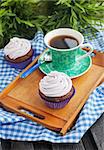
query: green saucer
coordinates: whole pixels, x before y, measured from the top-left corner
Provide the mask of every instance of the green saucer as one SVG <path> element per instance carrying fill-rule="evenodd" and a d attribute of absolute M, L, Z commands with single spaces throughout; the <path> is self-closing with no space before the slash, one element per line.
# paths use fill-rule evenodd
<path fill-rule="evenodd" d="M 90 68 L 92 64 L 92 60 L 90 56 L 87 56 L 87 57 L 83 59 L 76 63 L 75 64 L 73 67 L 74 68 L 69 69 L 59 70 L 58 69 L 56 70 L 53 66 L 52 61 L 50 62 L 46 62 L 42 64 L 39 68 L 44 74 L 47 74 L 51 72 L 52 71 L 56 71 L 63 72 L 69 76 L 71 77 L 69 78 L 75 78 L 80 76 L 86 73 Z M 81 57 L 80 56 L 85 54 L 87 52 L 85 51 L 81 49 L 81 50 L 78 51 L 78 53 L 77 57 Z M 38 61 L 44 60 L 43 59 L 43 57 L 45 53 L 49 52 L 49 50 L 48 50 L 44 52 L 41 56 Z"/>

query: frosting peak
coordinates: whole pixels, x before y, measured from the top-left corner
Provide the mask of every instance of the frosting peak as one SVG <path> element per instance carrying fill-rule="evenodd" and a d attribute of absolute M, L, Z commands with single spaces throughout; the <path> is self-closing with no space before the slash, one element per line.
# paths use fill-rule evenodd
<path fill-rule="evenodd" d="M 31 44 L 29 40 L 22 38 L 15 37 L 9 40 L 11 41 L 4 47 L 4 53 L 7 57 L 7 54 L 11 59 L 15 59 L 19 57 L 21 57 L 25 55 L 29 52 L 31 48 Z"/>
<path fill-rule="evenodd" d="M 66 95 L 71 89 L 72 87 L 72 82 L 69 76 L 64 73 L 55 71 L 53 71 L 50 73 L 42 79 L 40 80 L 39 87 L 41 92 L 45 95 L 49 97 L 58 97 Z"/>

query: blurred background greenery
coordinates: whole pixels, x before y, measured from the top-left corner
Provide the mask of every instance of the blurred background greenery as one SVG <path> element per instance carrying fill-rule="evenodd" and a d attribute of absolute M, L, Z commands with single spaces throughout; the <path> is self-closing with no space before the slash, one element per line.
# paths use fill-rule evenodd
<path fill-rule="evenodd" d="M 104 4 L 103 0 L 1 0 L 0 3 L 0 48 L 5 46 L 5 45 L 9 40 L 11 38 L 14 36 L 23 37 L 30 39 L 32 39 L 37 30 L 41 30 L 45 33 L 53 29 L 61 27 L 69 27 L 81 31 L 79 32 L 84 32 L 88 27 L 90 28 L 92 33 L 94 33 L 98 30 L 94 27 L 97 26 L 101 26 L 104 22 Z"/>

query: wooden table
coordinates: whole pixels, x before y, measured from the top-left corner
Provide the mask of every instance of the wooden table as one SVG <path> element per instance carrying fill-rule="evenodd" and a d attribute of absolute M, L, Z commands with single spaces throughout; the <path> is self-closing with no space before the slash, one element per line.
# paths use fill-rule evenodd
<path fill-rule="evenodd" d="M 5 140 L 1 139 L 0 150 L 104 150 L 104 113 L 97 121 L 86 133 L 78 144 L 61 143 L 57 144 L 43 141 L 37 142 L 25 142 L 17 141 Z"/>

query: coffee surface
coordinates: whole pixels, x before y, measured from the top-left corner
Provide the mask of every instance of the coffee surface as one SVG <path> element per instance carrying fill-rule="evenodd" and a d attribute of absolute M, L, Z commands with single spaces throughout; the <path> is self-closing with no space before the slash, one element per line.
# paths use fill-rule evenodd
<path fill-rule="evenodd" d="M 78 46 L 79 42 L 78 44 L 78 40 L 71 36 L 61 35 L 62 36 L 57 36 L 51 39 L 49 45 L 54 48 L 61 49 L 70 49 L 75 47 Z"/>

